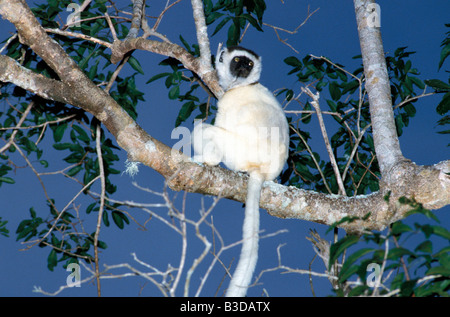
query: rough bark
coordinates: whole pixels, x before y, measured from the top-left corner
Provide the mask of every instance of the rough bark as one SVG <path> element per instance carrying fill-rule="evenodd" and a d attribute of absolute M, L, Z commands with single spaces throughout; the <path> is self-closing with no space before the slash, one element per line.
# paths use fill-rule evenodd
<path fill-rule="evenodd" d="M 366 81 L 365 86 L 368 93 L 375 149 L 378 162 L 382 176 L 385 177 L 395 165 L 401 163 L 405 160 L 401 151 L 395 124 L 391 96 L 390 84 L 381 36 L 380 28 L 373 25 L 370 19 L 373 15 L 379 13 L 373 11 L 375 0 L 367 1 L 355 0 L 354 3 L 360 43 Z"/>
<path fill-rule="evenodd" d="M 403 196 L 412 198 L 430 209 L 438 209 L 450 203 L 450 179 L 446 173 L 450 173 L 450 160 L 431 166 L 418 166 L 403 158 L 395 131 L 389 93 L 389 83 L 385 69 L 380 32 L 367 27 L 365 6 L 373 1 L 354 1 L 366 75 L 376 150 L 382 173 L 381 191 L 366 196 L 348 197 L 323 194 L 267 182 L 262 190 L 260 206 L 276 217 L 301 219 L 330 225 L 346 216 L 362 217 L 370 212 L 370 217 L 341 225 L 346 229 L 354 231 L 365 229 L 381 230 L 391 223 L 404 217 L 410 206 L 398 204 L 398 198 Z M 31 72 L 7 57 L 0 55 L 0 81 L 10 82 L 45 98 L 68 103 L 91 113 L 101 121 L 116 139 L 118 143 L 128 154 L 130 160 L 140 162 L 152 168 L 164 176 L 172 189 L 219 196 L 243 202 L 246 196 L 247 176 L 217 167 L 207 167 L 191 162 L 189 158 L 153 138 L 133 121 L 123 109 L 105 92 L 92 83 L 58 44 L 49 37 L 34 16 L 24 0 L 0 0 L 0 14 L 16 26 L 21 41 L 32 49 L 56 72 L 60 80 L 52 80 Z M 144 50 L 176 58 L 188 69 L 197 74 L 215 95 L 222 94 L 215 73 L 210 70 L 205 72 L 201 62 L 178 45 L 138 38 L 116 41 L 112 47 L 114 63 L 119 61 L 126 52 L 135 49 Z M 387 194 L 391 195 L 389 201 L 384 200 Z"/>

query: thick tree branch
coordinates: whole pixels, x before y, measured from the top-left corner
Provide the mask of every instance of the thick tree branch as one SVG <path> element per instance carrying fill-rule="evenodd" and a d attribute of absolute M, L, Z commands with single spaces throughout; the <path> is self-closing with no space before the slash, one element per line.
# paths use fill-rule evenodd
<path fill-rule="evenodd" d="M 13 59 L 4 55 L 0 55 L 0 81 L 12 83 L 26 90 L 36 94 L 44 98 L 60 102 L 72 104 L 73 100 L 71 100 L 73 96 L 71 95 L 72 89 L 71 87 L 59 81 L 48 78 L 23 67 Z"/>
<path fill-rule="evenodd" d="M 196 27 L 197 40 L 199 44 L 200 56 L 200 69 L 199 76 L 214 71 L 211 63 L 211 57 L 210 44 L 208 36 L 204 13 L 203 2 L 202 0 L 191 0 L 193 11 L 193 15 Z"/>
<path fill-rule="evenodd" d="M 141 29 L 142 18 L 145 14 L 144 10 L 145 2 L 144 0 L 134 0 L 133 3 L 133 16 L 130 30 L 126 38 L 128 39 L 135 38 L 137 37 L 140 27 Z"/>
<path fill-rule="evenodd" d="M 136 38 L 136 36 L 128 37 L 123 41 L 115 41 L 112 49 L 111 62 L 116 63 L 122 59 L 125 54 L 134 49 L 144 50 L 166 56 L 172 57 L 180 61 L 186 68 L 195 73 L 203 80 L 216 97 L 220 97 L 224 92 L 218 84 L 217 77 L 211 63 L 211 55 L 210 46 L 205 19 L 203 5 L 202 1 L 196 0 L 191 0 L 196 30 L 200 51 L 200 57 L 196 58 L 179 45 L 166 41 L 162 42 L 140 38 Z M 134 8 L 137 5 L 135 1 Z M 134 16 L 136 10 L 134 9 Z"/>
<path fill-rule="evenodd" d="M 366 81 L 366 88 L 369 100 L 374 142 L 378 162 L 382 176 L 385 177 L 395 165 L 404 161 L 397 135 L 391 97 L 390 84 L 381 36 L 380 27 L 372 20 L 380 12 L 372 11 L 376 8 L 374 0 L 354 0 L 354 4 L 362 56 Z"/>
<path fill-rule="evenodd" d="M 0 80 L 10 82 L 46 98 L 71 104 L 91 113 L 101 121 L 116 139 L 119 145 L 128 152 L 130 161 L 138 161 L 154 169 L 166 178 L 170 187 L 175 190 L 182 190 L 223 197 L 243 202 L 246 196 L 247 176 L 217 167 L 208 167 L 191 162 L 189 158 L 153 138 L 139 127 L 120 106 L 104 91 L 91 82 L 60 46 L 48 36 L 23 0 L 0 0 L 0 13 L 16 26 L 21 42 L 29 46 L 54 70 L 61 81 L 49 79 L 25 69 L 8 57 L 0 56 Z M 446 161 L 431 167 L 423 167 L 407 162 L 396 164 L 401 159 L 394 147 L 394 156 L 383 152 L 385 147 L 392 142 L 398 144 L 395 139 L 379 137 L 378 143 L 382 148 L 383 181 L 379 192 L 367 196 L 347 197 L 321 194 L 292 187 L 288 187 L 270 182 L 265 183 L 261 197 L 261 207 L 267 209 L 271 215 L 283 218 L 292 218 L 328 224 L 332 224 L 345 216 L 362 217 L 370 210 L 371 217 L 342 225 L 348 230 L 374 229 L 382 229 L 390 223 L 402 218 L 411 207 L 398 204 L 398 198 L 402 196 L 413 198 L 427 208 L 434 209 L 450 204 L 450 181 L 447 174 L 450 170 L 450 161 Z M 199 69 L 199 61 L 178 45 L 137 38 L 115 43 L 112 49 L 122 55 L 133 49 L 141 49 L 177 58 L 189 69 L 197 73 Z M 368 72 L 366 77 L 371 83 L 376 105 L 372 117 L 379 115 L 383 116 L 388 97 L 384 96 L 384 102 L 379 106 L 376 83 L 385 81 Z M 203 75 L 202 79 L 215 93 L 220 91 L 213 71 Z M 377 120 L 378 127 L 373 130 L 380 134 L 386 129 L 392 132 L 390 127 L 383 127 L 380 120 Z M 384 199 L 389 192 L 390 196 L 389 202 Z M 365 63 L 371 63 L 371 58 L 365 59 Z M 385 175 L 389 170 L 389 179 Z"/>
<path fill-rule="evenodd" d="M 144 50 L 158 54 L 174 58 L 180 61 L 184 67 L 197 74 L 216 96 L 221 96 L 222 90 L 218 83 L 216 73 L 212 70 L 206 73 L 201 71 L 200 60 L 192 55 L 179 45 L 168 42 L 162 42 L 140 38 L 139 38 L 122 41 L 116 41 L 112 48 L 111 62 L 116 63 L 121 60 L 126 53 L 135 49 Z"/>

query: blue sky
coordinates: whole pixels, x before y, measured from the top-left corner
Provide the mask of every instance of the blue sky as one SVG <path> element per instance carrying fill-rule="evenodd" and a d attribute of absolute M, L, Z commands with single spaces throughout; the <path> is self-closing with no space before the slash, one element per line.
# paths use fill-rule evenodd
<path fill-rule="evenodd" d="M 263 20 L 267 23 L 292 30 L 304 20 L 309 4 L 311 11 L 320 8 L 296 34 L 280 33 L 300 53 L 298 54 L 277 40 L 274 30 L 266 27 L 263 33 L 252 30 L 247 33 L 242 44 L 263 56 L 262 83 L 272 90 L 295 87 L 295 76 L 286 76 L 290 68 L 282 61 L 291 54 L 301 59 L 306 55 L 325 56 L 352 71 L 360 64 L 351 58 L 360 53 L 352 1 L 310 1 L 286 0 L 282 1 L 266 1 L 269 8 Z M 52 273 L 45 267 L 49 249 L 36 247 L 26 251 L 19 251 L 25 246 L 15 241 L 15 231 L 20 221 L 29 215 L 29 208 L 33 205 L 41 217 L 46 217 L 48 209 L 43 198 L 43 191 L 30 169 L 18 169 L 15 174 L 16 185 L 3 185 L 0 189 L 0 216 L 9 222 L 10 238 L 0 237 L 0 296 L 41 296 L 31 291 L 35 285 L 51 293 L 66 283 L 68 273 L 59 264 Z M 438 73 L 440 44 L 444 37 L 450 4 L 447 0 L 422 1 L 418 0 L 379 1 L 381 8 L 381 29 L 385 51 L 390 55 L 399 47 L 406 46 L 417 53 L 411 57 L 414 66 L 421 71 L 421 79 L 437 78 L 447 82 L 445 71 L 449 69 L 449 60 Z M 164 271 L 169 263 L 177 267 L 179 259 L 180 238 L 155 219 L 146 224 L 147 231 L 140 230 L 133 222 L 122 231 L 114 227 L 102 228 L 101 238 L 109 247 L 101 253 L 102 264 L 128 263 L 141 270 L 146 269 L 134 261 L 130 253 L 134 251 L 139 259 Z M 312 246 L 305 238 L 313 228 L 323 235 L 328 227 L 304 221 L 277 219 L 261 210 L 261 228 L 266 234 L 287 228 L 288 232 L 261 241 L 257 272 L 277 266 L 276 249 L 281 244 L 282 263 L 293 268 L 307 269 L 314 256 Z M 178 141 L 170 138 L 181 103 L 168 99 L 163 81 L 144 84 L 156 72 L 166 71 L 158 64 L 162 57 L 148 52 L 136 52 L 134 56 L 138 58 L 146 72 L 145 76 L 137 76 L 139 88 L 146 93 L 146 101 L 138 106 L 138 122 L 150 135 L 171 146 Z M 403 155 L 417 164 L 430 165 L 449 159 L 448 136 L 437 134 L 436 123 L 439 117 L 434 110 L 441 96 L 418 100 L 416 104 L 417 113 L 400 139 Z M 126 175 L 114 176 L 112 180 L 119 186 L 115 199 L 149 203 L 161 202 L 160 198 L 135 188 L 132 181 L 158 192 L 163 191 L 163 178 L 151 169 L 141 166 L 139 174 L 133 178 Z M 249 296 L 261 296 L 264 287 L 270 296 L 312 296 L 308 275 L 284 274 L 276 271 L 263 275 L 262 285 L 249 290 Z M 214 223 L 227 245 L 240 240 L 243 217 L 242 204 L 221 199 L 212 214 Z M 168 12 L 163 20 L 159 31 L 178 44 L 180 33 L 190 43 L 195 42 L 195 30 L 190 9 L 190 1 L 185 0 Z M 102 280 L 102 294 L 106 296 L 160 296 L 158 290 L 140 277 L 129 277 L 118 280 Z M 61 209 L 80 188 L 58 176 L 46 176 L 46 186 Z M 200 296 L 213 296 L 224 275 L 224 269 L 217 263 Z M 96 287 L 91 283 L 63 291 L 61 296 L 96 296 Z M 306 127 L 314 137 L 310 145 L 316 151 L 325 156 L 323 141 L 313 121 Z M 197 216 L 201 205 L 201 194 L 187 194 L 187 214 Z M 193 242 L 188 247 L 187 268 L 202 250 L 202 245 L 194 236 L 195 232 L 190 227 Z M 325 278 L 313 278 L 314 292 L 320 297 L 331 293 L 331 286 Z M 222 259 L 227 266 L 239 254 L 240 246 L 224 252 Z M 4 40 L 11 29 L 8 21 L 0 20 L 0 40 Z M 211 49 L 214 54 L 218 44 L 226 40 L 223 32 L 211 38 Z M 437 212 L 442 224 L 448 228 L 450 207 Z M 200 277 L 207 266 L 200 266 L 192 281 L 192 294 L 198 286 Z M 149 218 L 143 211 L 130 211 L 141 224 Z M 171 198 L 176 196 L 175 206 L 181 208 L 184 193 L 170 193 Z M 126 153 L 122 150 L 116 169 L 125 169 Z M 319 259 L 314 259 L 313 270 L 323 272 L 323 266 Z M 81 198 L 76 203 L 81 205 L 80 213 L 84 213 L 88 200 Z M 57 161 L 57 154 L 49 152 L 46 159 Z M 51 145 L 51 135 L 43 140 L 42 146 Z M 86 220 L 86 226 L 94 227 L 95 219 Z M 212 198 L 206 197 L 203 201 L 207 207 L 212 203 Z M 88 272 L 82 267 L 81 278 L 87 278 Z M 166 215 L 168 210 L 161 208 L 154 211 Z M 227 279 L 218 294 L 229 284 Z M 177 295 L 181 295 L 184 287 L 180 286 Z M 209 233 L 208 228 L 203 228 L 205 235 Z M 124 269 L 113 272 L 125 273 Z M 204 263 L 212 261 L 210 256 Z"/>

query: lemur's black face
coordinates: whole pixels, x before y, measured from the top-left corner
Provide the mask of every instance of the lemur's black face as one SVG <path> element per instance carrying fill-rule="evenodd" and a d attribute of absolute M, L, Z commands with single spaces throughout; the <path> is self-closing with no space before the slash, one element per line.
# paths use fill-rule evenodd
<path fill-rule="evenodd" d="M 231 60 L 230 65 L 230 73 L 235 77 L 247 78 L 252 70 L 254 65 L 254 62 L 247 57 L 245 56 L 236 56 Z"/>
<path fill-rule="evenodd" d="M 261 70 L 261 59 L 257 54 L 250 50 L 237 46 L 233 46 L 221 51 L 215 64 L 219 79 L 219 82 L 222 88 L 226 91 L 233 88 L 255 84 L 259 81 Z"/>

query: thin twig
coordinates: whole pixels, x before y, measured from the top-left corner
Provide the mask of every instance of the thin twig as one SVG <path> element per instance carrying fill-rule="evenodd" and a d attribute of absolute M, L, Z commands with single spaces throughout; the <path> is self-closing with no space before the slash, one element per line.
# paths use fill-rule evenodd
<path fill-rule="evenodd" d="M 77 115 L 75 114 L 65 117 L 61 118 L 51 121 L 47 121 L 43 123 L 38 125 L 28 126 L 21 127 L 21 126 L 12 127 L 8 127 L 0 128 L 0 131 L 13 130 L 26 130 L 39 128 L 44 127 L 44 128 L 49 125 L 57 123 L 71 119 L 75 117 Z M 0 152 L 1 154 L 1 150 Z"/>
<path fill-rule="evenodd" d="M 262 24 L 273 29 L 279 41 L 291 48 L 294 52 L 299 53 L 293 46 L 288 43 L 287 44 L 287 39 L 282 39 L 279 34 L 278 31 L 279 31 L 285 32 L 292 35 L 297 33 L 300 28 L 308 21 L 310 17 L 316 13 L 319 9 L 320 8 L 318 8 L 312 12 L 310 12 L 310 8 L 308 5 L 308 11 L 307 16 L 302 23 L 301 23 L 292 31 L 284 29 L 280 27 L 274 26 L 267 23 Z"/>
<path fill-rule="evenodd" d="M 409 281 L 410 279 L 409 272 L 403 256 L 401 256 L 400 259 L 400 261 L 402 265 L 404 272 L 406 281 Z M 397 248 L 400 248 L 398 241 L 395 235 L 392 235 L 394 243 Z"/>
<path fill-rule="evenodd" d="M 101 185 L 100 207 L 99 207 L 97 223 L 96 229 L 94 237 L 94 249 L 95 269 L 97 285 L 97 294 L 100 298 L 101 294 L 100 278 L 99 269 L 98 246 L 98 241 L 101 227 L 101 223 L 103 218 L 105 195 L 106 195 L 105 184 L 105 178 L 103 162 L 101 146 L 101 127 L 99 123 L 96 128 L 96 150 L 98 159 L 99 169 L 99 174 Z"/>
<path fill-rule="evenodd" d="M 75 20 L 75 18 L 80 16 L 81 12 L 90 4 L 92 0 L 86 0 L 77 8 L 79 9 L 70 16 L 70 20 L 67 20 L 65 25 L 62 28 L 62 30 L 64 30 L 68 28 L 68 27 L 72 25 L 80 22 L 80 20 Z"/>
<path fill-rule="evenodd" d="M 89 36 L 84 34 L 68 31 L 64 31 L 59 29 L 55 29 L 45 28 L 44 30 L 49 33 L 52 33 L 69 37 L 81 38 L 82 39 L 87 40 L 100 45 L 110 48 L 112 47 L 112 43 L 106 42 L 97 38 Z"/>
<path fill-rule="evenodd" d="M 323 118 L 320 108 L 318 100 L 319 100 L 319 93 L 314 94 L 307 88 L 301 87 L 303 92 L 312 98 L 311 105 L 315 108 L 324 140 L 327 151 L 329 155 L 331 164 L 333 168 L 336 178 L 340 193 L 340 194 L 345 195 L 346 192 L 345 189 L 342 178 L 339 171 L 338 165 L 337 163 L 331 147 L 326 129 Z"/>
<path fill-rule="evenodd" d="M 16 32 L 15 34 L 10 37 L 6 42 L 4 46 L 0 49 L 0 55 L 3 51 L 3 50 L 7 48 L 8 46 L 18 35 Z"/>
<path fill-rule="evenodd" d="M 349 157 L 346 165 L 344 169 L 344 171 L 342 175 L 342 180 L 344 181 L 349 168 L 352 161 L 356 153 L 358 147 L 365 133 L 371 126 L 371 124 L 368 124 L 359 135 L 358 138 L 355 143 L 351 153 Z"/>
<path fill-rule="evenodd" d="M 385 238 L 385 245 L 384 256 L 381 268 L 379 274 L 379 276 L 376 276 L 376 279 L 374 287 L 372 294 L 372 296 L 377 296 L 378 294 L 378 289 L 381 285 L 381 281 L 385 268 L 387 262 L 387 258 L 389 251 L 389 239 L 387 238 Z"/>
<path fill-rule="evenodd" d="M 39 174 L 32 164 L 31 162 L 25 154 L 15 142 L 14 141 L 12 145 L 14 145 L 16 149 L 26 162 L 27 164 L 35 174 L 39 181 L 43 189 L 45 197 L 46 197 L 47 201 L 58 214 L 58 210 L 54 204 L 53 201 L 48 194 L 46 187 Z M 60 214 L 58 218 L 59 218 L 61 214 Z"/>
<path fill-rule="evenodd" d="M 423 93 L 420 95 L 412 97 L 408 97 L 404 100 L 398 104 L 393 107 L 394 109 L 394 110 L 401 107 L 406 104 L 413 101 L 417 100 L 420 98 L 435 95 L 436 93 L 437 92 L 425 93 L 425 91 L 427 87 L 425 87 Z"/>
<path fill-rule="evenodd" d="M 315 156 L 310 147 L 307 143 L 306 141 L 298 130 L 293 128 L 291 125 L 290 127 L 299 137 L 302 141 L 311 157 L 323 180 L 325 186 L 327 190 L 331 195 L 332 193 L 332 192 L 328 184 L 321 168 L 315 157 Z"/>
<path fill-rule="evenodd" d="M 160 24 L 165 13 L 172 7 L 182 1 L 183 0 L 178 0 L 169 5 L 169 0 L 167 3 L 165 8 L 164 9 L 157 18 L 155 24 L 154 24 L 152 29 L 155 30 L 159 27 L 159 23 Z"/>
<path fill-rule="evenodd" d="M 169 291 L 171 296 L 175 298 L 175 292 L 181 278 L 185 264 L 187 255 L 187 246 L 188 242 L 187 237 L 186 214 L 185 215 L 186 208 L 185 204 L 187 192 L 184 192 L 182 211 L 179 216 L 182 241 L 182 246 L 179 264 L 176 276 Z"/>
<path fill-rule="evenodd" d="M 64 213 L 69 207 L 78 197 L 82 193 L 94 183 L 100 176 L 98 176 L 93 179 L 80 190 L 69 202 L 62 210 L 61 212 L 58 211 L 52 201 L 48 196 L 46 190 L 42 181 L 37 172 L 32 165 L 31 166 L 29 162 L 29 165 L 38 177 L 39 180 L 44 188 L 45 193 L 48 201 L 52 206 L 54 209 L 58 214 L 57 218 L 53 220 L 54 222 L 52 226 L 42 238 L 37 240 L 31 241 L 26 242 L 29 243 L 34 243 L 31 245 L 27 247 L 30 248 L 35 245 L 43 241 L 55 228 L 57 224 L 57 223 Z M 17 150 L 21 151 L 20 149 Z"/>
<path fill-rule="evenodd" d="M 365 91 L 363 87 L 364 76 L 358 77 L 353 74 L 340 66 L 332 62 L 332 61 L 325 57 L 321 56 L 320 57 L 310 54 L 310 56 L 314 59 L 320 59 L 340 70 L 345 73 L 359 82 L 359 96 L 358 113 L 358 117 L 356 122 L 358 134 L 361 134 L 360 126 L 361 112 L 362 104 L 364 103 L 364 99 L 363 96 L 365 95 Z M 353 136 L 353 132 L 350 128 L 349 132 L 350 130 Z"/>
<path fill-rule="evenodd" d="M 26 119 L 26 118 L 30 112 L 34 104 L 34 103 L 32 100 L 28 105 L 19 121 L 14 129 L 14 130 L 10 137 L 8 142 L 0 149 L 0 154 L 7 150 L 14 142 L 15 137 L 18 132 L 18 130 Z"/>
<path fill-rule="evenodd" d="M 106 19 L 111 32 L 113 39 L 114 42 L 118 40 L 117 34 L 116 32 L 113 24 L 111 18 L 107 12 L 105 12 L 105 17 Z"/>

